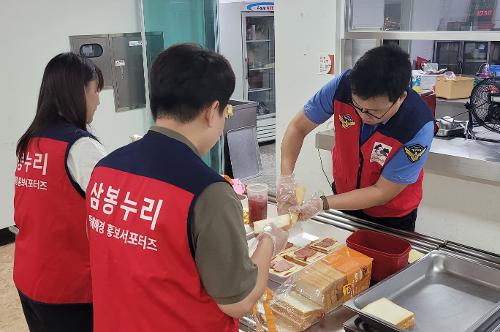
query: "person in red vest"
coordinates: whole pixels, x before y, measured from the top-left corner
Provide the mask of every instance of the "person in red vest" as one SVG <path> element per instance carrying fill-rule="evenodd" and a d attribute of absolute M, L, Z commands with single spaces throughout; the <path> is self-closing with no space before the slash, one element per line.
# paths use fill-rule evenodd
<path fill-rule="evenodd" d="M 141 139 L 113 152 L 99 162 L 94 170 L 87 191 L 87 225 L 89 236 L 94 309 L 94 331 L 238 331 L 238 318 L 249 311 L 266 289 L 271 258 L 287 244 L 288 233 L 272 227 L 258 237 L 258 246 L 250 258 L 243 222 L 242 206 L 231 186 L 224 178 L 205 164 L 201 158 L 215 145 L 222 133 L 230 107 L 228 103 L 235 86 L 235 77 L 229 63 L 223 56 L 193 44 L 180 44 L 171 47 L 159 54 L 151 68 L 151 111 L 156 123 Z"/>
<path fill-rule="evenodd" d="M 281 176 L 278 181 L 277 199 L 279 212 L 283 213 L 289 210 L 300 213 L 300 219 L 305 220 L 323 210 L 332 209 L 343 210 L 352 215 L 390 227 L 414 231 L 418 205 L 422 198 L 423 167 L 429 151 L 434 134 L 434 120 L 431 110 L 418 94 L 409 88 L 411 76 L 411 66 L 408 55 L 397 46 L 389 45 L 368 50 L 356 63 L 353 69 L 344 72 L 329 82 L 308 101 L 301 112 L 296 115 L 288 126 L 281 145 Z M 295 199 L 294 168 L 305 137 L 314 129 L 329 119 L 333 120 L 335 132 L 335 142 L 332 153 L 333 163 L 333 195 L 316 197 L 298 207 Z"/>
<path fill-rule="evenodd" d="M 91 61 L 72 53 L 62 53 L 50 60 L 45 69 L 42 80 L 35 117 L 29 127 L 19 140 L 16 149 L 18 163 L 15 177 L 14 219 L 19 231 L 15 244 L 13 278 L 19 293 L 24 312 L 30 332 L 47 331 L 92 331 L 92 298 L 88 240 L 86 235 L 85 192 L 94 166 L 105 154 L 103 147 L 87 129 L 99 104 L 99 94 L 103 86 L 102 72 Z"/>

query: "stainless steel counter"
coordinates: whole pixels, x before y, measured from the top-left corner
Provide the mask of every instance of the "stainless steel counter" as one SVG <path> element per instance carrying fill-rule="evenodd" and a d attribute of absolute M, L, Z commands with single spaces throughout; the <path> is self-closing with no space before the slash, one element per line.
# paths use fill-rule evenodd
<path fill-rule="evenodd" d="M 424 253 L 438 249 L 471 259 L 476 261 L 491 268 L 500 270 L 500 256 L 487 252 L 482 251 L 443 239 L 435 238 L 421 234 L 388 228 L 375 223 L 350 216 L 342 212 L 334 210 L 329 210 L 318 215 L 312 218 L 314 221 L 331 226 L 335 229 L 335 237 L 344 240 L 346 235 L 359 229 L 369 229 L 391 234 L 407 240 L 411 243 L 412 248 Z M 309 328 L 307 332 L 321 332 L 326 331 L 343 332 L 345 321 L 354 321 L 355 313 L 349 310 L 344 307 L 340 307 L 325 317 L 325 319 Z M 245 317 L 240 320 L 240 331 L 250 332 L 256 331 L 255 323 L 251 318 Z M 272 289 L 276 289 L 280 284 L 270 280 L 268 286 Z M 369 329 L 357 328 L 352 330 L 359 332 L 376 331 L 373 329 Z M 495 321 L 495 326 L 498 326 L 499 322 Z"/>
<path fill-rule="evenodd" d="M 417 233 L 412 233 L 404 231 L 396 230 L 381 226 L 374 223 L 350 216 L 342 212 L 334 210 L 322 213 L 312 218 L 313 221 L 331 226 L 332 236 L 340 241 L 345 243 L 346 238 L 353 232 L 359 229 L 370 229 L 393 234 L 406 239 L 411 243 L 413 248 L 423 253 L 427 253 L 433 250 L 437 249 L 445 244 L 443 240 L 431 238 Z M 343 307 L 340 307 L 330 313 L 320 322 L 307 329 L 308 332 L 344 332 L 343 324 L 357 314 Z M 255 323 L 251 317 L 242 317 L 240 320 L 240 331 L 251 332 L 256 331 Z M 269 279 L 268 287 L 274 291 L 281 285 Z M 254 233 L 250 233 L 247 237 L 252 237 Z"/>
<path fill-rule="evenodd" d="M 431 148 L 428 158 L 426 162 L 425 169 L 442 175 L 478 181 L 500 186 L 500 144 L 496 143 L 474 140 L 467 140 L 463 138 L 440 138 L 436 137 L 433 142 Z M 334 143 L 334 134 L 333 130 L 316 133 L 316 148 L 330 151 Z"/>

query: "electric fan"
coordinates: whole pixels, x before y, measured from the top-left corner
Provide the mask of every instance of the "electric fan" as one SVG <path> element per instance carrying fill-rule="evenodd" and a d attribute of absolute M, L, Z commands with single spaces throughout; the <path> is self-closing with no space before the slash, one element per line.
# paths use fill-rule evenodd
<path fill-rule="evenodd" d="M 489 141 L 500 142 L 500 77 L 495 77 L 491 78 L 487 78 L 476 85 L 472 90 L 469 102 L 465 105 L 469 112 L 469 120 L 467 128 L 467 136 L 476 139 Z M 498 139 L 478 137 L 473 131 L 474 127 L 482 127 L 492 132 L 499 134 Z"/>

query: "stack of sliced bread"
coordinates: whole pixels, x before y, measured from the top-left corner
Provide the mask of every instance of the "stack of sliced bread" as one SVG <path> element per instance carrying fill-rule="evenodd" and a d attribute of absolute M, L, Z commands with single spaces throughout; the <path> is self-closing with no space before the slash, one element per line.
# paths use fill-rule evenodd
<path fill-rule="evenodd" d="M 321 306 L 326 311 L 336 308 L 342 304 L 342 290 L 347 281 L 346 275 L 328 265 L 321 261 L 319 261 L 304 270 L 301 277 L 299 277 L 294 286 L 294 290 L 310 300 Z"/>
<path fill-rule="evenodd" d="M 284 321 L 286 325 L 290 325 L 296 330 L 302 331 L 310 326 L 320 319 L 324 313 L 324 311 L 322 307 L 294 291 L 290 292 L 279 296 L 272 306 L 273 313 L 280 319 Z"/>
<path fill-rule="evenodd" d="M 348 247 L 344 247 L 326 256 L 322 260 L 322 262 L 332 267 L 336 270 L 345 275 L 347 279 L 347 281 L 343 288 L 343 296 L 341 303 L 346 302 L 354 296 L 369 288 L 370 283 L 373 259 Z"/>
<path fill-rule="evenodd" d="M 320 260 L 307 266 L 296 275 L 293 286 L 288 289 L 286 293 L 277 295 L 271 306 L 274 314 L 288 325 L 299 331 L 303 331 L 317 321 L 325 314 L 339 306 L 351 297 L 368 288 L 371 274 L 372 259 L 350 248 L 344 247 L 325 256 Z"/>

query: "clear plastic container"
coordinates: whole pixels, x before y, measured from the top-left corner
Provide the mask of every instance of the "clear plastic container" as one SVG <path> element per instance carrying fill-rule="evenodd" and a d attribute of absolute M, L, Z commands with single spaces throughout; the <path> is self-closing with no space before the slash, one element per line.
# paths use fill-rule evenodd
<path fill-rule="evenodd" d="M 258 183 L 248 185 L 246 189 L 247 191 L 248 202 L 250 223 L 257 221 L 262 220 L 267 218 L 267 213 L 268 191 L 269 188 L 267 184 Z"/>

